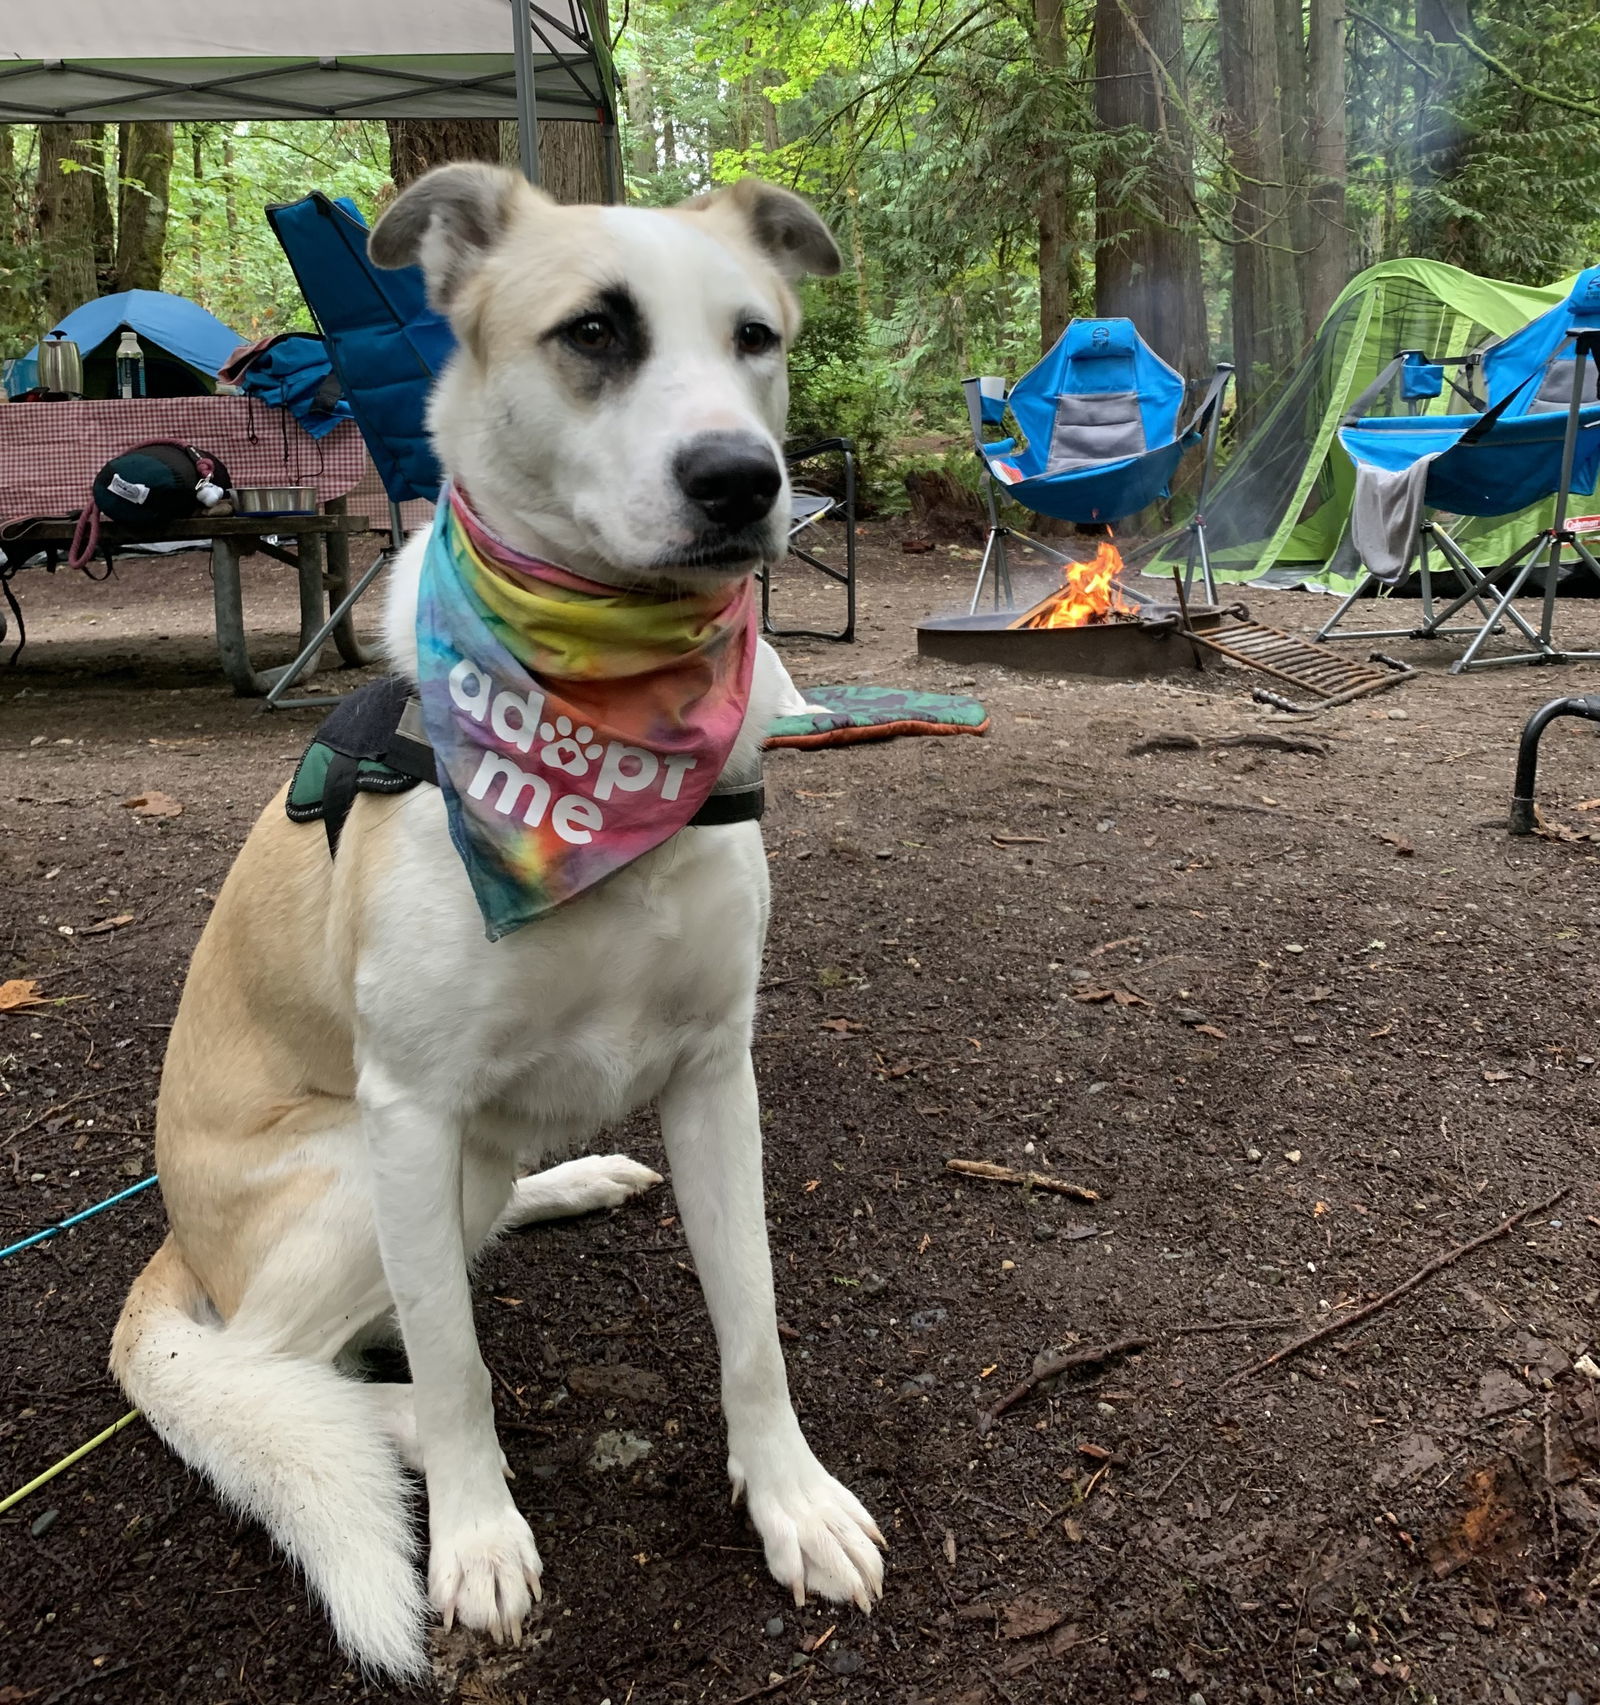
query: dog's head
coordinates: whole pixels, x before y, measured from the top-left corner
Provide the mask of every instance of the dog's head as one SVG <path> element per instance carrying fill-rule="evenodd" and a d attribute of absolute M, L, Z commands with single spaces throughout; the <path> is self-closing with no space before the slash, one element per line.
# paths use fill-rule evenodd
<path fill-rule="evenodd" d="M 672 582 L 747 569 L 782 554 L 788 518 L 782 438 L 787 407 L 786 350 L 800 324 L 793 279 L 839 271 L 839 251 L 815 211 L 793 193 L 751 179 L 667 210 L 561 206 L 506 169 L 461 163 L 435 169 L 404 191 L 372 230 L 369 253 L 380 267 L 421 264 L 433 304 L 449 316 L 461 346 L 436 391 L 429 422 L 446 468 L 510 542 L 549 552 L 575 569 L 633 583 Z"/>

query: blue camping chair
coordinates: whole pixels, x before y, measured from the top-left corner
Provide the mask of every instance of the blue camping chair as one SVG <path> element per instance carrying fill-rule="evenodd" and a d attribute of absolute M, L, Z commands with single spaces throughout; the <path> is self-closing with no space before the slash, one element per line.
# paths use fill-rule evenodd
<path fill-rule="evenodd" d="M 1600 564 L 1566 521 L 1572 493 L 1593 493 L 1600 470 L 1600 266 L 1582 272 L 1566 300 L 1478 356 L 1431 362 L 1421 351 L 1401 352 L 1356 401 L 1338 433 L 1357 470 L 1351 537 L 1368 572 L 1316 638 L 1436 637 L 1471 632 L 1475 636 L 1451 672 L 1476 666 L 1600 656 L 1560 650 L 1553 637 L 1555 601 L 1567 551 L 1600 582 Z M 1427 510 L 1474 518 L 1512 515 L 1554 497 L 1553 520 L 1498 565 L 1476 564 Z M 1363 592 L 1399 581 L 1416 557 L 1424 621 L 1411 629 L 1336 631 L 1343 615 Z M 1365 412 L 1385 393 L 1405 407 L 1439 394 L 1446 365 L 1469 367 L 1468 413 L 1382 415 Z M 1465 589 L 1443 609 L 1434 609 L 1431 552 L 1436 549 Z M 1537 629 L 1514 608 L 1513 601 L 1543 567 L 1543 612 Z M 1510 623 L 1532 648 L 1510 656 L 1480 657 L 1485 641 Z M 1447 626 L 1471 604 L 1483 619 L 1476 628 Z M 1484 401 L 1469 390 L 1472 365 L 1481 370 Z"/>
<path fill-rule="evenodd" d="M 400 505 L 409 501 L 435 501 L 443 479 L 426 430 L 426 407 L 433 380 L 456 345 L 449 323 L 429 306 L 420 268 L 378 269 L 367 256 L 368 226 L 353 202 L 315 192 L 296 202 L 267 208 L 266 216 L 295 274 L 387 496 L 390 509 L 390 545 L 359 578 L 330 617 L 328 624 L 278 678 L 266 699 L 267 707 L 289 707 L 336 702 L 326 697 L 292 700 L 282 696 L 316 655 L 326 636 L 346 617 L 396 553 L 404 537 Z"/>
<path fill-rule="evenodd" d="M 1186 449 L 1205 438 L 1205 463 L 1191 537 L 1185 592 L 1198 562 L 1207 599 L 1214 601 L 1215 591 L 1205 544 L 1203 509 L 1212 469 L 1222 399 L 1233 368 L 1219 364 L 1201 403 L 1184 426 L 1178 424 L 1187 391 L 1184 378 L 1146 344 L 1129 319 L 1073 320 L 1049 352 L 1007 392 L 1003 378 L 979 377 L 963 381 L 976 451 L 985 470 L 989 530 L 970 609 L 976 611 L 992 563 L 996 604 L 1012 598 L 1006 541 L 1013 536 L 1064 565 L 1073 559 L 1000 522 L 996 491 L 1037 513 L 1081 524 L 1109 524 L 1134 514 L 1165 495 Z M 1021 435 L 985 442 L 984 428 L 1001 426 L 1008 409 Z"/>

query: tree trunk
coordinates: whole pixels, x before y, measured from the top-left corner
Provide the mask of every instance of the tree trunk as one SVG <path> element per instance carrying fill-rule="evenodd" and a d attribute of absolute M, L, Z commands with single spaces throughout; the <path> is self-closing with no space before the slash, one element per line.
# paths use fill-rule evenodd
<path fill-rule="evenodd" d="M 1284 154 L 1273 0 L 1219 0 L 1219 42 L 1224 102 L 1224 132 L 1234 176 L 1232 329 L 1241 425 L 1246 427 L 1258 418 L 1262 402 L 1274 383 L 1287 372 L 1298 351 L 1299 295 L 1285 203 Z"/>
<path fill-rule="evenodd" d="M 96 296 L 95 245 L 93 150 L 97 140 L 96 125 L 53 123 L 40 126 L 40 154 L 35 203 L 35 222 L 46 326 L 53 326 L 69 312 Z"/>
<path fill-rule="evenodd" d="M 626 84 L 627 109 L 629 124 L 629 162 L 631 170 L 636 177 L 651 177 L 659 169 L 653 120 L 650 83 L 647 71 L 635 69 L 628 73 Z"/>
<path fill-rule="evenodd" d="M 1309 84 L 1310 136 L 1307 209 L 1308 247 L 1303 273 L 1305 306 L 1309 330 L 1314 334 L 1351 275 L 1350 235 L 1347 219 L 1346 61 L 1347 45 L 1346 0 L 1310 0 Z"/>
<path fill-rule="evenodd" d="M 1048 161 L 1036 195 L 1041 352 L 1049 349 L 1071 319 L 1074 281 L 1070 241 L 1070 177 L 1063 161 Z M 1036 55 L 1047 76 L 1064 65 L 1063 0 L 1034 0 Z"/>
<path fill-rule="evenodd" d="M 119 165 L 116 127 L 93 125 L 94 138 L 88 153 L 94 167 L 89 186 L 93 204 L 95 273 L 97 294 L 107 294 L 113 287 L 116 240 L 116 230 L 112 187 L 118 179 Z"/>
<path fill-rule="evenodd" d="M 760 102 L 763 125 L 765 153 L 776 153 L 782 146 L 778 109 L 765 90 L 780 80 L 770 72 L 763 75 Z"/>
<path fill-rule="evenodd" d="M 390 177 L 398 192 L 435 166 L 459 160 L 483 160 L 498 163 L 502 157 L 498 120 L 415 120 L 391 119 L 386 121 L 389 141 Z"/>
<path fill-rule="evenodd" d="M 135 289 L 160 290 L 162 281 L 175 129 L 171 123 L 135 122 L 119 126 L 120 155 L 116 253 L 112 288 L 118 291 Z"/>
<path fill-rule="evenodd" d="M 1276 13 L 1279 100 L 1284 153 L 1284 192 L 1289 241 L 1294 252 L 1295 282 L 1303 302 L 1305 255 L 1310 246 L 1310 218 L 1306 199 L 1310 168 L 1310 131 L 1305 0 L 1277 0 Z"/>
<path fill-rule="evenodd" d="M 1210 367 L 1199 241 L 1195 221 L 1192 143 L 1185 114 L 1186 88 L 1181 0 L 1097 0 L 1095 19 L 1096 116 L 1104 132 L 1135 128 L 1156 138 L 1158 151 L 1143 187 L 1145 207 L 1135 208 L 1117 173 L 1104 171 L 1096 184 L 1095 310 L 1098 315 L 1130 317 L 1150 344 L 1190 380 L 1202 377 Z"/>
<path fill-rule="evenodd" d="M 604 203 L 607 198 L 605 163 L 606 140 L 601 126 L 591 123 L 555 120 L 539 122 L 542 188 L 556 200 L 564 204 Z"/>
<path fill-rule="evenodd" d="M 189 217 L 189 235 L 191 274 L 197 281 L 201 276 L 203 244 L 202 198 L 197 192 L 192 199 Z M 191 169 L 193 181 L 197 191 L 205 179 L 204 125 L 194 121 L 190 126 Z"/>

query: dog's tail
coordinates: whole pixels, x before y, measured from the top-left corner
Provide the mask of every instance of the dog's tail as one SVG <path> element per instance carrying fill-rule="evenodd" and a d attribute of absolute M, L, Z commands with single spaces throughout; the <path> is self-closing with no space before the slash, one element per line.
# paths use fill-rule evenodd
<path fill-rule="evenodd" d="M 299 1566 L 325 1605 L 340 1641 L 361 1663 L 398 1677 L 417 1678 L 427 1671 L 422 1631 L 426 1607 L 414 1562 L 415 1546 L 400 1463 L 362 1386 L 320 1363 L 273 1352 L 217 1322 L 201 1287 L 170 1235 L 134 1283 L 112 1340 L 111 1370 L 154 1430 L 188 1465 L 204 1474 L 231 1507 L 261 1522 Z"/>

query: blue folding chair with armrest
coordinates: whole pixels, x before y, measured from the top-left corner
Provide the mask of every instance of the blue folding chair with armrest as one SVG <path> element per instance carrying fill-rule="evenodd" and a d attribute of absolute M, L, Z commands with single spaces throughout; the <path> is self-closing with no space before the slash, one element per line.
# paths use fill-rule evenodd
<path fill-rule="evenodd" d="M 1451 672 L 1492 665 L 1600 657 L 1600 653 L 1563 651 L 1554 640 L 1555 602 L 1567 552 L 1600 583 L 1600 563 L 1568 523 L 1567 510 L 1572 493 L 1593 493 L 1600 470 L 1600 266 L 1582 272 L 1566 300 L 1486 351 L 1479 361 L 1487 400 L 1477 412 L 1388 416 L 1365 413 L 1399 376 L 1402 399 L 1407 397 L 1407 371 L 1425 374 L 1431 365 L 1415 352 L 1402 352 L 1355 402 L 1338 434 L 1357 471 L 1351 535 L 1368 572 L 1334 613 L 1316 638 L 1434 637 L 1473 632 L 1473 639 Z M 1512 515 L 1553 497 L 1553 519 L 1498 565 L 1476 564 L 1428 511 L 1485 518 Z M 1408 630 L 1337 630 L 1355 599 L 1371 587 L 1398 581 L 1417 556 L 1424 598 L 1422 623 Z M 1436 548 L 1466 588 L 1442 610 L 1432 607 L 1430 548 Z M 1537 629 L 1514 608 L 1513 601 L 1543 567 L 1543 611 Z M 1507 656 L 1480 657 L 1485 642 L 1509 624 L 1520 632 L 1530 649 Z M 1448 626 L 1470 603 L 1483 619 L 1477 628 Z"/>
<path fill-rule="evenodd" d="M 1233 367 L 1220 363 L 1200 403 L 1184 425 L 1178 424 L 1188 390 L 1182 376 L 1150 348 L 1128 318 L 1073 320 L 1047 354 L 1007 392 L 1003 378 L 979 377 L 963 381 L 976 452 L 984 468 L 989 529 L 970 609 L 976 610 L 992 565 L 996 604 L 1012 598 L 1006 541 L 1013 536 L 1064 565 L 1073 559 L 1000 522 L 997 493 L 1039 514 L 1080 524 L 1111 523 L 1134 514 L 1167 493 L 1185 450 L 1205 439 L 1205 464 L 1195 513 L 1189 524 L 1191 543 L 1185 574 L 1186 593 L 1198 563 L 1207 598 L 1214 601 L 1215 592 L 1205 540 L 1204 507 L 1213 465 L 1222 401 Z M 985 442 L 985 428 L 1001 427 L 1008 410 L 1021 435 Z"/>
<path fill-rule="evenodd" d="M 280 675 L 265 700 L 267 708 L 333 703 L 329 696 L 291 700 L 283 696 L 399 549 L 404 537 L 400 506 L 408 501 L 435 501 L 443 480 L 426 428 L 426 408 L 433 381 L 456 345 L 449 322 L 429 306 L 420 268 L 378 269 L 367 255 L 368 226 L 353 201 L 315 192 L 293 203 L 269 207 L 265 214 L 291 265 L 389 501 L 391 542 L 341 600 L 324 628 Z"/>

